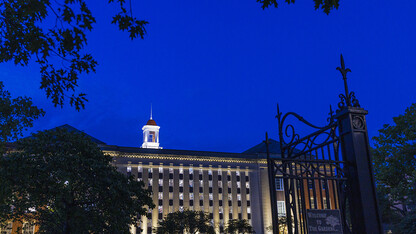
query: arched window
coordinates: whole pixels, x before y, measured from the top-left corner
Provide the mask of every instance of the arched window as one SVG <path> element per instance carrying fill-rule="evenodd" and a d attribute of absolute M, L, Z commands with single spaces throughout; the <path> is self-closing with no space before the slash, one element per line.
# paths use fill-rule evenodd
<path fill-rule="evenodd" d="M 0 225 L 0 234 L 11 234 L 12 232 L 12 224 L 13 226 L 12 222 L 8 222 L 6 225 L 5 223 Z"/>
<path fill-rule="evenodd" d="M 22 233 L 23 234 L 33 234 L 34 232 L 34 227 L 35 229 L 34 225 L 28 222 L 26 222 L 23 224 Z"/>

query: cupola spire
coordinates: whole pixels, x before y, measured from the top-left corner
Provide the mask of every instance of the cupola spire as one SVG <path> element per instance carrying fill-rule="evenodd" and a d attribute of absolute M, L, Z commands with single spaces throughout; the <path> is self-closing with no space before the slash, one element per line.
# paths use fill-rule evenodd
<path fill-rule="evenodd" d="M 150 114 L 150 118 L 147 122 L 146 125 L 144 125 L 142 129 L 143 131 L 143 143 L 141 147 L 142 148 L 146 148 L 161 149 L 163 148 L 159 146 L 159 133 L 160 125 L 159 127 L 153 119 L 152 112 L 152 103 L 151 105 Z"/>

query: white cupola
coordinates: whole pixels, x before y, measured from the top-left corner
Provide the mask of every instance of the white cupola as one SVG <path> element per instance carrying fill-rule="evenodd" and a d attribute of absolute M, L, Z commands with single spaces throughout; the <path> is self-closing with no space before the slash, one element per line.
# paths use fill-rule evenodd
<path fill-rule="evenodd" d="M 161 149 L 163 148 L 159 146 L 159 130 L 160 128 L 152 118 L 152 108 L 151 111 L 150 118 L 148 121 L 143 127 L 142 129 L 143 131 L 143 143 L 141 147 L 142 148 L 146 148 Z"/>

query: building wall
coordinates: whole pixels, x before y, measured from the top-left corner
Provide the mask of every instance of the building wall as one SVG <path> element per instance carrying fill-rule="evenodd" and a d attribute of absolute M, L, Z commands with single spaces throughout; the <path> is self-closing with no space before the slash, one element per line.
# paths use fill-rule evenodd
<path fill-rule="evenodd" d="M 153 201 L 156 206 L 151 212 L 151 219 L 142 216 L 141 228 L 145 231 L 141 233 L 150 233 L 151 227 L 157 227 L 157 222 L 169 213 L 186 209 L 206 212 L 212 217 L 215 230 L 219 233 L 223 230 L 229 219 L 248 219 L 257 233 L 265 233 L 265 223 L 271 223 L 268 189 L 267 172 L 267 168 L 256 160 L 226 158 L 190 157 L 177 155 L 173 157 L 143 156 L 114 153 L 113 162 L 121 173 L 129 173 L 145 183 L 145 188 L 151 188 Z M 135 232 L 134 227 L 131 232 Z"/>

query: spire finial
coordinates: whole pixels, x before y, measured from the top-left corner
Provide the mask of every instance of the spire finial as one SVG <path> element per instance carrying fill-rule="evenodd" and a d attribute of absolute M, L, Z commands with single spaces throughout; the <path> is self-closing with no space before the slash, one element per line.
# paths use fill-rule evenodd
<path fill-rule="evenodd" d="M 341 53 L 340 57 L 341 67 L 338 67 L 336 68 L 342 75 L 344 83 L 345 94 L 341 94 L 338 96 L 342 99 L 341 100 L 338 104 L 339 110 L 338 108 L 337 112 L 344 108 L 345 106 L 349 107 L 351 106 L 356 107 L 360 107 L 360 105 L 358 101 L 355 96 L 354 92 L 349 92 L 347 82 L 347 73 L 352 71 L 348 68 L 345 68 L 344 58 L 343 57 Z"/>
<path fill-rule="evenodd" d="M 350 94 L 348 89 L 347 80 L 347 73 L 352 71 L 348 68 L 345 68 L 345 65 L 344 60 L 342 54 L 340 56 L 341 63 L 341 67 L 337 67 L 336 69 L 341 72 L 344 82 L 345 94 L 346 104 L 347 106 L 351 106 Z"/>
<path fill-rule="evenodd" d="M 151 121 L 152 119 L 152 102 L 151 104 L 150 117 Z"/>

